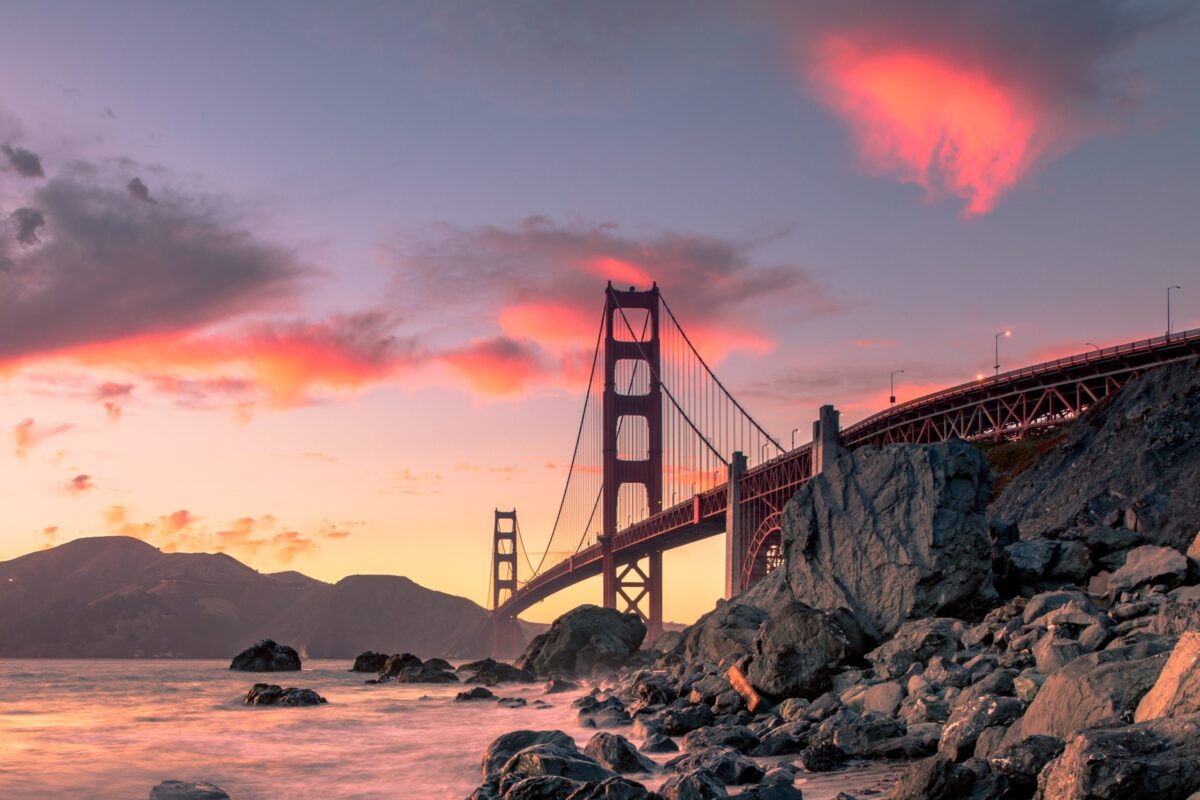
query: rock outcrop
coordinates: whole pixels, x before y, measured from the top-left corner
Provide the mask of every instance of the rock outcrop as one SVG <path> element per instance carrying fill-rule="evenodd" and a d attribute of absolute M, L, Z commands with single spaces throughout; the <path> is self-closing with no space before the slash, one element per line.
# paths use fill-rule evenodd
<path fill-rule="evenodd" d="M 213 784 L 204 782 L 187 782 L 175 780 L 166 780 L 151 789 L 149 800 L 230 800 L 229 795 L 217 786 Z"/>
<path fill-rule="evenodd" d="M 982 607 L 994 597 L 990 564 L 991 544 L 985 512 L 990 495 L 989 466 L 979 450 L 966 442 L 954 441 L 928 446 L 865 447 L 842 457 L 830 469 L 807 483 L 785 507 L 782 519 L 787 581 L 795 598 L 815 607 L 849 609 L 871 639 L 884 639 L 913 617 L 956 615 Z"/>
<path fill-rule="evenodd" d="M 1200 631 L 1188 631 L 1181 636 L 1154 685 L 1138 704 L 1133 721 L 1140 723 L 1163 717 L 1194 714 L 1200 713 Z"/>
<path fill-rule="evenodd" d="M 546 678 L 556 673 L 588 675 L 597 667 L 615 668 L 624 665 L 640 646 L 646 634 L 645 625 L 636 614 L 619 612 L 592 605 L 583 605 L 557 618 L 548 631 L 535 637 L 515 664 L 516 668 L 530 671 L 540 678 Z"/>
<path fill-rule="evenodd" d="M 264 683 L 256 683 L 248 692 L 242 702 L 247 705 L 307 706 L 324 704 L 328 701 L 312 689 L 291 687 L 283 688 L 277 685 Z"/>
<path fill-rule="evenodd" d="M 277 644 L 274 640 L 266 639 L 259 641 L 233 658 L 230 666 L 230 670 L 253 671 L 296 671 L 301 669 L 301 661 L 295 649 L 287 645 Z"/>
<path fill-rule="evenodd" d="M 378 673 L 382 671 L 389 657 L 387 654 L 370 651 L 365 651 L 356 657 L 355 661 L 350 671 L 362 673 Z"/>

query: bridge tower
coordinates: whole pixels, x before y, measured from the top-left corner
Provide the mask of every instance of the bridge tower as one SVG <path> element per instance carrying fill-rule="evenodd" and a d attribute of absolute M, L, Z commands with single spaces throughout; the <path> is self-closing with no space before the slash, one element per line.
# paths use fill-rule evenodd
<path fill-rule="evenodd" d="M 603 530 L 600 539 L 603 554 L 602 573 L 604 607 L 637 612 L 647 624 L 647 641 L 654 640 L 662 631 L 662 558 L 660 550 L 618 564 L 614 553 L 614 539 L 621 522 L 617 517 L 621 486 L 644 486 L 649 515 L 662 511 L 663 458 L 662 453 L 662 389 L 660 381 L 659 292 L 657 284 L 645 291 L 615 289 L 610 282 L 607 286 L 604 319 L 604 381 L 602 435 L 603 466 L 602 514 Z M 647 371 L 648 390 L 638 394 L 618 392 L 617 379 L 618 366 L 622 361 Z M 623 458 L 618 449 L 618 435 L 623 425 L 628 425 L 625 441 L 630 439 L 629 430 L 646 431 L 646 458 Z M 629 310 L 644 311 L 634 323 L 628 316 Z M 644 419 L 644 426 L 631 422 L 638 418 Z"/>
<path fill-rule="evenodd" d="M 518 621 L 513 616 L 503 616 L 496 612 L 503 601 L 513 596 L 518 589 L 517 574 L 517 510 L 504 511 L 495 508 L 492 563 L 492 609 L 490 654 L 495 657 L 510 658 L 518 655 L 523 644 Z"/>

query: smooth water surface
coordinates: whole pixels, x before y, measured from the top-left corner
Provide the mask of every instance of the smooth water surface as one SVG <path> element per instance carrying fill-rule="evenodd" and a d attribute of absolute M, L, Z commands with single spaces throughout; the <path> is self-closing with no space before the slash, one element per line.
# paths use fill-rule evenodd
<path fill-rule="evenodd" d="M 464 799 L 478 785 L 481 754 L 497 735 L 515 729 L 560 729 L 574 736 L 581 748 L 596 731 L 582 728 L 570 703 L 579 693 L 546 696 L 552 708 L 502 708 L 492 702 L 453 703 L 461 685 L 365 685 L 365 675 L 348 672 L 348 661 L 307 661 L 301 673 L 231 673 L 227 661 L 0 660 L 0 799 L 144 800 L 153 786 L 164 779 L 205 780 L 223 787 L 234 800 L 410 798 L 416 800 Z M 330 702 L 325 706 L 291 708 L 243 706 L 241 699 L 256 680 L 315 689 Z M 893 770 L 875 768 L 799 782 L 807 800 L 830 798 L 840 789 L 882 788 Z M 496 694 L 542 699 L 541 685 L 504 685 Z M 662 775 L 643 782 L 657 787 Z"/>

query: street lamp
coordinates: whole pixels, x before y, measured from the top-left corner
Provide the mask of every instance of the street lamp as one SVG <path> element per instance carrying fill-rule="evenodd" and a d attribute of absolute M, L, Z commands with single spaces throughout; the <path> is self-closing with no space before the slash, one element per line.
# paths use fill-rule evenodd
<path fill-rule="evenodd" d="M 1011 337 L 1011 330 L 1006 330 L 996 333 L 994 338 L 995 346 L 995 363 L 994 365 L 995 373 L 998 377 L 1000 367 L 999 356 L 999 339 L 1002 337 Z"/>
<path fill-rule="evenodd" d="M 1091 342 L 1085 342 L 1085 345 L 1094 348 L 1098 352 L 1101 348 L 1097 345 Z"/>
<path fill-rule="evenodd" d="M 901 369 L 899 370 L 895 370 L 890 373 L 890 405 L 894 406 L 896 402 L 894 383 L 895 374 L 903 374 L 906 370 Z"/>
<path fill-rule="evenodd" d="M 764 462 L 767 460 L 765 454 L 766 448 L 770 446 L 771 442 L 764 442 L 760 449 L 760 462 Z"/>
<path fill-rule="evenodd" d="M 1168 340 L 1172 333 L 1171 308 L 1171 290 L 1181 290 L 1181 286 L 1167 286 L 1167 324 L 1166 337 Z"/>
<path fill-rule="evenodd" d="M 800 428 L 794 428 L 791 432 L 791 449 L 795 449 L 796 445 L 795 440 L 796 442 L 796 435 Z"/>

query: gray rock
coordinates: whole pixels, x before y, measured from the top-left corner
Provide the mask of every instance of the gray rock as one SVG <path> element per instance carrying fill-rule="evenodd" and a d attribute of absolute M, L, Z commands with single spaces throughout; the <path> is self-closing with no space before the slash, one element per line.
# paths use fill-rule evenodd
<path fill-rule="evenodd" d="M 942 756 L 933 756 L 911 766 L 894 787 L 890 796 L 891 800 L 962 800 L 968 797 L 976 779 L 975 772 Z"/>
<path fill-rule="evenodd" d="M 1048 677 L 1022 719 L 1020 731 L 1022 736 L 1045 735 L 1063 738 L 1085 728 L 1109 722 L 1130 721 L 1138 703 L 1154 684 L 1166 663 L 1166 653 L 1151 655 L 1146 651 L 1164 648 L 1127 647 L 1083 655 Z"/>
<path fill-rule="evenodd" d="M 684 631 L 682 639 L 676 650 L 690 663 L 703 663 L 715 665 L 730 664 L 748 655 L 761 626 L 769 615 L 762 608 L 742 602 L 731 602 L 720 600 L 713 611 L 703 616 L 694 624 Z"/>
<path fill-rule="evenodd" d="M 592 605 L 583 605 L 564 614 L 555 620 L 548 631 L 535 637 L 514 665 L 520 669 L 524 669 L 544 678 L 554 673 L 589 674 L 596 666 L 617 667 L 624 665 L 640 646 L 646 634 L 645 625 L 636 614 L 619 612 Z"/>
<path fill-rule="evenodd" d="M 355 661 L 350 671 L 364 673 L 377 673 L 381 672 L 388 658 L 387 654 L 370 651 L 365 651 L 356 657 Z"/>
<path fill-rule="evenodd" d="M 1058 543 L 1052 540 L 1039 538 L 1031 541 L 1019 541 L 1007 546 L 1005 550 L 1009 569 L 1007 578 L 1024 583 L 1036 584 L 1047 572 L 1058 551 Z"/>
<path fill-rule="evenodd" d="M 939 655 L 930 659 L 928 665 L 922 674 L 925 679 L 939 686 L 948 687 L 964 688 L 972 683 L 973 677 L 970 671 L 962 665 L 957 664 L 945 657 Z"/>
<path fill-rule="evenodd" d="M 174 780 L 166 780 L 152 788 L 149 796 L 150 800 L 230 800 L 229 795 L 214 784 L 202 782 L 186 782 Z"/>
<path fill-rule="evenodd" d="M 568 796 L 565 800 L 663 800 L 659 794 L 647 791 L 643 785 L 634 781 L 619 776 L 596 783 L 586 784 Z"/>
<path fill-rule="evenodd" d="M 672 759 L 665 764 L 665 768 L 669 771 L 685 774 L 697 769 L 706 770 L 728 785 L 754 783 L 761 779 L 765 773 L 757 763 L 730 747 L 716 746 L 689 753 L 685 753 Z"/>
<path fill-rule="evenodd" d="M 259 641 L 236 656 L 231 661 L 230 670 L 253 671 L 296 671 L 301 669 L 301 661 L 296 651 L 290 646 L 278 644 L 273 640 L 265 639 Z"/>
<path fill-rule="evenodd" d="M 503 795 L 504 800 L 565 800 L 572 795 L 583 786 L 580 782 L 556 775 L 540 775 L 519 779 L 509 785 Z"/>
<path fill-rule="evenodd" d="M 1124 565 L 1115 571 L 1110 579 L 1111 591 L 1118 592 L 1132 590 L 1144 585 L 1165 584 L 1171 587 L 1180 585 L 1187 578 L 1187 559 L 1179 551 L 1172 548 L 1149 545 L 1144 545 L 1129 551 Z"/>
<path fill-rule="evenodd" d="M 1059 637 L 1053 634 L 1047 634 L 1040 639 L 1033 649 L 1038 671 L 1047 675 L 1051 674 L 1059 670 L 1086 652 L 1085 648 L 1077 641 Z"/>
<path fill-rule="evenodd" d="M 1064 442 L 1046 453 L 1009 483 L 992 504 L 991 515 L 1016 523 L 1025 539 L 1091 525 L 1135 524 L 1137 533 L 1153 543 L 1185 550 L 1200 527 L 1195 514 L 1200 505 L 1200 434 L 1200 359 L 1190 359 L 1149 370 L 1126 385 L 1114 398 L 1063 431 Z"/>
<path fill-rule="evenodd" d="M 796 696 L 810 699 L 828 690 L 831 684 L 831 670 L 849 657 L 860 654 L 861 639 L 851 618 L 845 613 L 820 611 L 798 602 L 791 602 L 777 612 L 761 627 L 752 644 L 752 658 L 746 674 L 753 686 L 766 696 L 777 700 Z"/>
<path fill-rule="evenodd" d="M 850 756 L 864 756 L 872 744 L 887 739 L 903 736 L 906 732 L 906 726 L 903 721 L 871 713 L 859 714 L 849 709 L 842 709 L 821 723 L 811 740 L 813 747 L 829 741 Z"/>
<path fill-rule="evenodd" d="M 757 756 L 770 756 L 797 753 L 807 747 L 811 736 L 812 724 L 806 720 L 797 720 L 782 724 L 761 736 L 761 741 L 752 753 Z"/>
<path fill-rule="evenodd" d="M 885 716 L 891 716 L 895 715 L 906 696 L 906 691 L 903 685 L 897 681 L 889 681 L 868 687 L 859 697 L 860 706 L 862 710 L 881 714 Z"/>
<path fill-rule="evenodd" d="M 713 724 L 714 716 L 710 708 L 704 705 L 696 705 L 683 708 L 668 708 L 658 715 L 657 720 L 665 734 L 672 736 L 680 736 L 694 730 Z"/>
<path fill-rule="evenodd" d="M 1006 776 L 1012 790 L 1012 797 L 1031 797 L 1036 789 L 1038 776 L 1047 763 L 1059 756 L 1065 747 L 1061 739 L 1047 736 L 1031 736 L 1000 747 L 998 751 L 990 755 L 988 759 L 992 772 Z"/>
<path fill-rule="evenodd" d="M 1039 776 L 1039 798 L 1050 800 L 1184 800 L 1200 789 L 1200 716 L 1161 719 L 1135 725 L 1088 730 L 1070 738 L 1062 755 L 1047 765 Z"/>
<path fill-rule="evenodd" d="M 498 779 L 501 769 L 508 760 L 519 751 L 532 745 L 547 743 L 557 744 L 574 748 L 575 744 L 572 738 L 561 731 L 541 731 L 519 730 L 504 734 L 493 741 L 484 752 L 482 759 L 482 780 L 484 784 L 492 784 Z"/>
<path fill-rule="evenodd" d="M 516 751 L 500 770 L 500 780 L 502 786 L 506 778 L 521 777 L 557 776 L 580 782 L 598 782 L 616 774 L 580 751 L 575 746 L 556 743 L 538 743 Z"/>
<path fill-rule="evenodd" d="M 651 753 L 656 753 L 677 752 L 679 748 L 678 744 L 671 738 L 661 733 L 651 733 L 644 741 L 639 749 L 644 752 Z"/>
<path fill-rule="evenodd" d="M 530 671 L 502 662 L 497 661 L 489 657 L 462 665 L 456 669 L 464 683 L 473 684 L 494 685 L 502 683 L 532 683 L 538 678 Z"/>
<path fill-rule="evenodd" d="M 891 639 L 866 655 L 880 677 L 888 679 L 903 677 L 915 663 L 924 664 L 936 655 L 951 659 L 960 648 L 960 640 L 956 629 L 961 624 L 958 620 L 946 618 L 932 618 L 905 622 L 895 632 Z"/>
<path fill-rule="evenodd" d="M 839 769 L 844 765 L 847 759 L 847 754 L 831 742 L 825 742 L 804 749 L 797 755 L 796 764 L 806 771 L 816 773 L 827 772 Z"/>
<path fill-rule="evenodd" d="M 966 704 L 956 707 L 943 729 L 938 751 L 942 755 L 960 763 L 975 754 L 975 745 L 984 730 L 996 726 L 1006 727 L 1024 712 L 1025 704 L 1016 698 L 991 695 L 983 695 Z"/>
<path fill-rule="evenodd" d="M 865 447 L 843 456 L 829 469 L 804 485 L 784 509 L 782 520 L 787 579 L 795 598 L 822 608 L 847 608 L 871 638 L 879 640 L 896 631 L 907 619 L 967 612 L 994 598 L 990 561 L 991 544 L 985 512 L 990 493 L 990 475 L 987 463 L 978 449 L 959 440 L 939 444 Z"/>
<path fill-rule="evenodd" d="M 619 774 L 623 774 L 654 771 L 655 763 L 644 756 L 624 737 L 606 732 L 601 732 L 594 735 L 585 747 L 583 752 L 607 768 Z"/>
<path fill-rule="evenodd" d="M 724 783 L 716 776 L 707 770 L 703 769 L 693 769 L 668 779 L 660 788 L 660 792 L 666 800 L 711 800 L 728 796 Z"/>
<path fill-rule="evenodd" d="M 311 706 L 323 704 L 328 701 L 312 689 L 289 687 L 285 689 L 277 685 L 256 682 L 243 699 L 243 704 L 249 705 Z"/>
<path fill-rule="evenodd" d="M 1023 622 L 1027 625 L 1039 623 L 1043 616 L 1057 609 L 1072 603 L 1089 604 L 1087 596 L 1078 590 L 1061 590 L 1040 593 L 1031 598 L 1026 605 L 1022 615 Z"/>
<path fill-rule="evenodd" d="M 747 727 L 740 725 L 718 725 L 699 728 L 686 734 L 683 740 L 683 749 L 688 752 L 718 745 L 729 746 L 741 752 L 749 752 L 760 744 L 760 739 Z"/>
<path fill-rule="evenodd" d="M 464 702 L 484 700 L 497 700 L 496 695 L 489 690 L 481 686 L 477 686 L 467 691 L 457 693 L 454 699 L 455 702 Z"/>
<path fill-rule="evenodd" d="M 746 800 L 803 800 L 803 794 L 799 789 L 790 784 L 770 783 L 751 787 L 737 796 Z"/>

